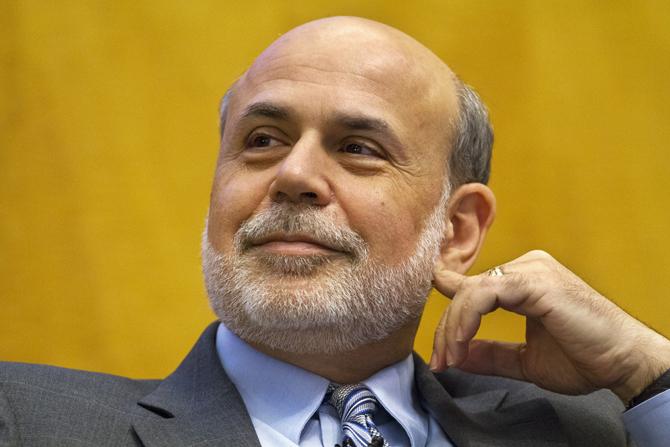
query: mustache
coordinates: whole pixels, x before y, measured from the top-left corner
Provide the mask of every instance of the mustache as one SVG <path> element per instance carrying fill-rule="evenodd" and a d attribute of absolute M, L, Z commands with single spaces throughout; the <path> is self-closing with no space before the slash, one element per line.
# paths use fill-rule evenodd
<path fill-rule="evenodd" d="M 245 221 L 236 233 L 234 239 L 234 244 L 237 252 L 242 253 L 258 242 L 278 234 L 287 235 L 307 235 L 320 244 L 350 255 L 355 259 L 364 259 L 368 253 L 368 246 L 364 239 L 355 231 L 347 227 L 338 225 L 319 208 L 310 205 L 283 203 L 274 203 L 268 208 Z"/>

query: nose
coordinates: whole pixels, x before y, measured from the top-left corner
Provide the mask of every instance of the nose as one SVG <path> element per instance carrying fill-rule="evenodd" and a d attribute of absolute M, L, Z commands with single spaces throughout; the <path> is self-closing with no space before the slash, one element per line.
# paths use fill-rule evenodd
<path fill-rule="evenodd" d="M 288 155 L 282 160 L 275 178 L 271 184 L 269 194 L 271 199 L 277 202 L 287 201 L 295 203 L 302 203 L 319 206 L 325 206 L 330 203 L 332 192 L 326 174 L 329 156 L 317 141 L 301 138 L 292 148 Z"/>

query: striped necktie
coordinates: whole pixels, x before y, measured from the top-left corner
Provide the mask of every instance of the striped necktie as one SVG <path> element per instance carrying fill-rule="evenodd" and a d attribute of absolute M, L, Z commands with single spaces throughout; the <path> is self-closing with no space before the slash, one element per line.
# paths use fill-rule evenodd
<path fill-rule="evenodd" d="M 342 447 L 389 447 L 371 418 L 377 409 L 377 400 L 373 393 L 363 384 L 341 385 L 330 384 L 326 396 L 326 401 L 336 409 L 341 420 L 344 437 Z"/>

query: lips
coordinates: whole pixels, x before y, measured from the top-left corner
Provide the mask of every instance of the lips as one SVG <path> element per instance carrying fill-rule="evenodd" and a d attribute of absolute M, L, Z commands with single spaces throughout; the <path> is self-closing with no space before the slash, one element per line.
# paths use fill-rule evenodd
<path fill-rule="evenodd" d="M 336 247 L 331 244 L 314 238 L 309 235 L 301 234 L 273 234 L 258 239 L 251 242 L 250 248 L 260 248 L 275 252 L 287 254 L 314 254 L 328 252 L 343 252 L 340 248 Z"/>

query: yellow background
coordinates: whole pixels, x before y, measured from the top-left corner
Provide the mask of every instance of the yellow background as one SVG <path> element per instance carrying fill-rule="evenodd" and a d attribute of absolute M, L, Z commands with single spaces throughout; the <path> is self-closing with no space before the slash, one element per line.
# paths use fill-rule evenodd
<path fill-rule="evenodd" d="M 173 1 L 8 1 L 0 2 L 0 359 L 48 363 L 140 377 L 163 376 L 171 372 L 213 316 L 207 306 L 199 265 L 199 241 L 217 149 L 217 101 L 227 87 L 275 37 L 292 27 L 316 17 L 340 14 L 361 15 L 394 25 L 425 43 L 479 91 L 489 105 L 496 130 L 492 186 L 499 200 L 499 216 L 475 271 L 481 271 L 535 248 L 545 248 L 603 293 L 658 330 L 670 335 L 670 266 L 668 146 L 670 134 L 670 1 L 518 1 L 345 2 Z M 480 335 L 515 340 L 523 336 L 523 320 L 499 312 L 486 318 Z M 447 300 L 433 296 L 416 346 L 423 355 L 430 353 L 432 330 Z"/>

